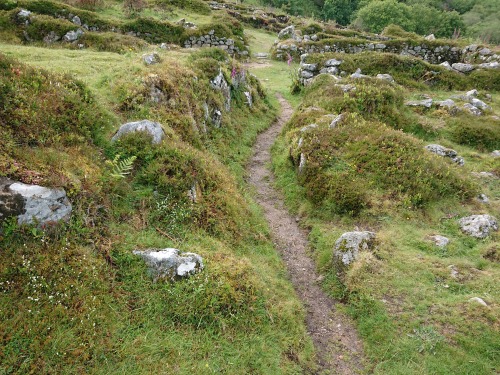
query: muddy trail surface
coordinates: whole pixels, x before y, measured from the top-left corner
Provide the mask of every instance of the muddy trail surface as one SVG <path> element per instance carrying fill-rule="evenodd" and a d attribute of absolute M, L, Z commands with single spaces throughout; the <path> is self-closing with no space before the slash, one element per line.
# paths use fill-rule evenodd
<path fill-rule="evenodd" d="M 259 135 L 253 150 L 253 156 L 247 168 L 249 182 L 256 189 L 256 200 L 261 205 L 272 232 L 273 239 L 285 263 L 292 283 L 307 312 L 306 321 L 308 331 L 312 338 L 317 354 L 318 374 L 358 374 L 363 373 L 363 352 L 362 343 L 353 325 L 348 318 L 336 310 L 336 302 L 327 296 L 318 284 L 319 277 L 314 262 L 307 254 L 308 245 L 307 232 L 300 228 L 296 220 L 288 211 L 284 204 L 282 196 L 274 187 L 274 176 L 270 169 L 271 157 L 271 147 L 283 126 L 291 117 L 293 110 L 288 102 L 283 97 L 278 96 L 282 109 L 281 117 L 266 131 Z"/>

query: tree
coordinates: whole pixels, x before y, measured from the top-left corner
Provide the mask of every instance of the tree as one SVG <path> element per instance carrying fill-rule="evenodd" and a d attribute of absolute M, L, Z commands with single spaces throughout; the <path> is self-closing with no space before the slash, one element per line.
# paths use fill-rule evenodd
<path fill-rule="evenodd" d="M 354 23 L 362 28 L 372 32 L 379 33 L 387 26 L 390 24 L 395 24 L 400 26 L 407 31 L 415 31 L 416 26 L 412 14 L 412 8 L 406 4 L 400 3 L 394 0 L 389 0 L 381 1 L 377 0 L 370 3 L 358 11 L 356 19 Z"/>
<path fill-rule="evenodd" d="M 347 25 L 350 23 L 352 15 L 357 8 L 359 0 L 325 0 L 323 8 L 322 15 L 325 19 L 335 20 L 338 24 L 343 25 Z"/>

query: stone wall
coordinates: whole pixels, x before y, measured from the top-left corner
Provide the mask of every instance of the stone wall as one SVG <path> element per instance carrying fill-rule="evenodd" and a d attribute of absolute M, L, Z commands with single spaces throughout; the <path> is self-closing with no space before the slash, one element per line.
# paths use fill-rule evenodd
<path fill-rule="evenodd" d="M 235 41 L 232 39 L 224 37 L 216 37 L 214 30 L 210 30 L 206 35 L 196 36 L 192 36 L 184 42 L 184 48 L 214 47 L 220 48 L 226 51 L 231 55 L 238 54 L 236 55 L 244 56 L 248 55 L 248 50 L 241 50 L 235 45 Z"/>

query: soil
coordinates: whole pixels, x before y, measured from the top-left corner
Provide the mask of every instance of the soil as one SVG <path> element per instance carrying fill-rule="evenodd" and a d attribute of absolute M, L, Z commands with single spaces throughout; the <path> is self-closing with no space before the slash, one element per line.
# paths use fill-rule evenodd
<path fill-rule="evenodd" d="M 358 374 L 363 373 L 363 346 L 350 319 L 336 309 L 337 302 L 327 296 L 318 284 L 321 279 L 318 274 L 313 260 L 307 255 L 308 243 L 308 233 L 299 226 L 298 220 L 290 214 L 284 204 L 282 196 L 274 187 L 275 178 L 269 167 L 271 160 L 271 147 L 283 126 L 291 117 L 293 110 L 288 102 L 278 94 L 279 101 L 282 108 L 281 116 L 269 129 L 258 136 L 253 152 L 253 156 L 247 168 L 249 182 L 256 190 L 256 200 L 262 207 L 266 218 L 270 226 L 273 238 L 286 265 L 290 279 L 298 296 L 304 304 L 307 313 L 306 318 L 307 329 L 313 341 L 316 350 L 318 367 L 317 373 L 326 374 Z"/>

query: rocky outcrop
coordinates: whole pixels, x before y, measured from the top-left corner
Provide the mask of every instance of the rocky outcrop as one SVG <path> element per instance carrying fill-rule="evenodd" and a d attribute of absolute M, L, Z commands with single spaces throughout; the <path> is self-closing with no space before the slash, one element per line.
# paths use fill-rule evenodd
<path fill-rule="evenodd" d="M 141 120 L 143 121 L 130 122 L 122 125 L 112 138 L 112 141 L 115 141 L 122 137 L 123 135 L 136 132 L 146 132 L 152 136 L 152 144 L 157 144 L 161 142 L 165 136 L 165 133 L 161 125 L 161 124 L 147 120 Z"/>
<path fill-rule="evenodd" d="M 446 147 L 436 144 L 432 144 L 425 146 L 425 149 L 440 156 L 447 157 L 451 159 L 454 162 L 461 166 L 465 165 L 464 164 L 464 160 L 462 157 L 458 156 L 456 151 L 452 149 L 444 148 Z"/>
<path fill-rule="evenodd" d="M 343 273 L 359 256 L 360 252 L 373 250 L 375 245 L 376 234 L 368 231 L 356 231 L 352 232 L 347 232 L 341 235 L 339 239 L 335 242 L 333 253 L 333 257 L 334 263 L 338 272 Z"/>
<path fill-rule="evenodd" d="M 467 217 L 461 218 L 458 222 L 462 231 L 466 234 L 473 237 L 482 239 L 487 237 L 493 231 L 498 230 L 498 223 L 495 217 L 488 215 L 473 215 Z"/>
<path fill-rule="evenodd" d="M 181 253 L 180 250 L 173 248 L 167 248 L 163 249 L 150 249 L 142 251 L 138 250 L 133 251 L 134 254 L 139 256 L 145 261 L 154 280 L 163 279 L 174 280 L 187 277 L 201 271 L 204 267 L 203 260 L 201 256 L 195 253 Z"/>
<path fill-rule="evenodd" d="M 63 189 L 42 187 L 37 185 L 30 185 L 14 181 L 0 176 L 0 222 L 11 217 L 17 217 L 18 224 L 37 224 L 41 227 L 63 221 L 67 221 L 71 218 L 72 207 Z"/>

